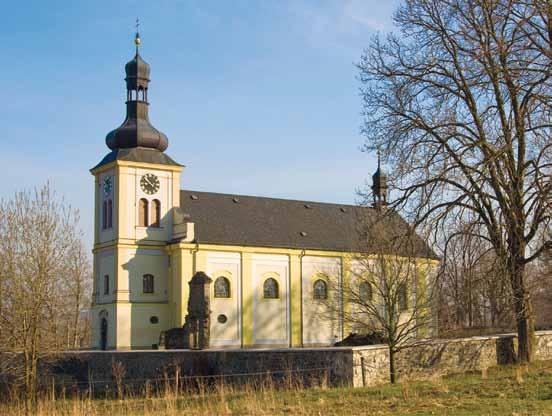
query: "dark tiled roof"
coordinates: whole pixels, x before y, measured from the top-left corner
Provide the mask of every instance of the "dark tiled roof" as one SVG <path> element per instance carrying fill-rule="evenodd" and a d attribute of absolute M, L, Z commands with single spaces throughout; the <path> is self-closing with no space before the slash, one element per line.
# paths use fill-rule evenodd
<path fill-rule="evenodd" d="M 216 193 L 182 190 L 180 204 L 183 211 L 191 216 L 190 220 L 195 224 L 195 237 L 197 243 L 327 250 L 348 252 L 369 251 L 372 240 L 369 235 L 361 242 L 359 231 L 367 221 L 375 217 L 377 211 L 371 208 L 348 205 L 324 203 Z M 409 241 L 407 254 L 423 257 L 436 258 L 436 256 L 420 237 L 411 233 L 408 225 L 398 214 L 390 213 L 385 220 L 386 233 Z"/>
<path fill-rule="evenodd" d="M 116 160 L 130 161 L 137 162 L 158 164 L 176 166 L 181 166 L 167 155 L 159 150 L 139 147 L 127 148 L 116 149 L 107 154 L 100 163 L 95 166 L 92 170 Z"/>

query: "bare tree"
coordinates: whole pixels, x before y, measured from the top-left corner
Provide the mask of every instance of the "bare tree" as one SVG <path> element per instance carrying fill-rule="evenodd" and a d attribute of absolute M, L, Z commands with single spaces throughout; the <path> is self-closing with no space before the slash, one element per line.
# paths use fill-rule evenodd
<path fill-rule="evenodd" d="M 365 334 L 378 333 L 388 346 L 390 383 L 395 383 L 397 379 L 396 356 L 400 350 L 414 343 L 417 339 L 429 336 L 435 323 L 434 306 L 434 289 L 437 264 L 435 260 L 419 257 L 414 248 L 421 240 L 401 221 L 402 228 L 397 227 L 398 216 L 385 208 L 372 210 L 359 221 L 359 233 L 364 243 L 362 253 L 353 255 L 351 259 L 350 281 L 344 285 L 337 279 L 329 280 L 329 291 L 334 293 L 326 298 L 328 317 L 342 316 L 343 323 L 356 333 Z M 343 308 L 334 301 L 342 298 L 344 302 Z"/>
<path fill-rule="evenodd" d="M 473 224 L 461 222 L 446 237 L 443 250 L 443 262 L 440 269 L 439 286 L 440 311 L 444 319 L 440 319 L 440 329 L 451 330 L 470 328 L 476 328 L 481 330 L 497 328 L 512 329 L 511 293 L 509 282 L 506 278 L 501 261 L 495 256 L 492 246 L 484 240 L 474 237 Z"/>
<path fill-rule="evenodd" d="M 536 329 L 552 329 L 552 253 L 548 251 L 537 261 L 530 265 L 528 276 L 533 295 L 535 310 Z"/>
<path fill-rule="evenodd" d="M 0 307 L 0 340 L 3 350 L 14 353 L 11 357 L 22 357 L 22 382 L 25 394 L 27 414 L 35 410 L 37 390 L 37 364 L 40 357 L 61 347 L 59 322 L 74 321 L 76 313 L 69 315 L 66 306 L 68 302 L 76 309 L 84 306 L 84 292 L 87 275 L 87 263 L 77 229 L 78 213 L 57 198 L 47 185 L 34 192 L 19 192 L 12 199 L 0 201 L 0 255 L 0 292 L 2 296 Z"/>
<path fill-rule="evenodd" d="M 400 33 L 374 37 L 359 64 L 365 111 L 366 150 L 381 149 L 392 171 L 391 184 L 396 191 L 392 205 L 403 212 L 416 226 L 424 224 L 437 233 L 445 231 L 450 218 L 475 218 L 474 237 L 488 241 L 505 270 L 511 287 L 519 342 L 518 357 L 521 362 L 530 361 L 533 353 L 534 328 L 530 292 L 527 287 L 525 270 L 550 244 L 550 239 L 539 239 L 540 231 L 550 225 L 551 175 L 550 105 L 552 101 L 550 81 L 552 26 L 549 20 L 551 9 L 548 1 L 488 0 L 405 0 L 393 18 Z"/>
<path fill-rule="evenodd" d="M 77 349 L 83 346 L 88 335 L 89 329 L 89 325 L 86 315 L 91 302 L 91 287 L 92 275 L 89 258 L 81 240 L 82 236 L 79 233 L 72 242 L 72 246 L 68 254 L 67 260 L 66 277 L 61 283 L 63 284 L 59 293 L 63 294 L 64 298 L 60 300 L 60 306 L 65 312 L 66 319 L 64 323 L 67 336 L 65 338 L 65 348 L 70 348 Z"/>

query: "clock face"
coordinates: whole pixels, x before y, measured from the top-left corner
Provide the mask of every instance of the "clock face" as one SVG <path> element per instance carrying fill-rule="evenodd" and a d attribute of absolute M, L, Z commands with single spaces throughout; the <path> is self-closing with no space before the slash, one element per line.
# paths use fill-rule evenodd
<path fill-rule="evenodd" d="M 142 177 L 140 181 L 140 185 L 143 192 L 150 195 L 154 194 L 159 190 L 160 184 L 158 177 L 153 174 L 149 173 L 142 176 Z"/>
<path fill-rule="evenodd" d="M 103 183 L 103 188 L 104 194 L 106 197 L 110 196 L 112 189 L 113 185 L 113 181 L 111 176 L 108 176 L 104 178 Z"/>

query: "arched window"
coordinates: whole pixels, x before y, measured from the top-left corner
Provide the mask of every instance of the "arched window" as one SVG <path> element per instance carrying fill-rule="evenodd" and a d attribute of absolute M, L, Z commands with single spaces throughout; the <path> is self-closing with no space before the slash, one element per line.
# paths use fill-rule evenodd
<path fill-rule="evenodd" d="M 104 200 L 103 202 L 102 221 L 102 229 L 106 229 L 107 227 L 107 201 Z"/>
<path fill-rule="evenodd" d="M 147 274 L 143 275 L 143 293 L 154 293 L 154 276 L 150 274 Z"/>
<path fill-rule="evenodd" d="M 214 289 L 214 297 L 217 298 L 230 298 L 231 294 L 230 289 L 230 282 L 226 277 L 222 276 L 220 276 L 215 280 Z"/>
<path fill-rule="evenodd" d="M 327 285 L 325 281 L 321 279 L 319 279 L 314 282 L 313 287 L 313 295 L 314 299 L 320 300 L 327 299 Z"/>
<path fill-rule="evenodd" d="M 109 275 L 105 274 L 107 275 L 104 275 L 104 295 L 108 295 L 110 290 L 109 285 L 110 282 Z"/>
<path fill-rule="evenodd" d="M 364 281 L 359 284 L 359 296 L 361 301 L 364 302 L 370 302 L 372 299 L 373 294 L 372 289 L 372 287 L 370 283 Z"/>
<path fill-rule="evenodd" d="M 113 200 L 109 199 L 107 201 L 107 228 L 112 228 L 113 225 L 112 220 L 113 210 L 112 201 Z"/>
<path fill-rule="evenodd" d="M 152 227 L 160 227 L 161 209 L 161 204 L 159 200 L 155 199 L 152 201 L 151 212 L 151 219 L 150 223 Z"/>
<path fill-rule="evenodd" d="M 266 279 L 263 285 L 263 294 L 265 299 L 275 299 L 279 298 L 279 286 L 277 281 L 273 278 L 270 278 Z"/>
<path fill-rule="evenodd" d="M 148 201 L 143 198 L 139 200 L 139 220 L 138 222 L 139 226 L 143 227 L 147 227 L 148 225 Z"/>
<path fill-rule="evenodd" d="M 100 313 L 100 346 L 101 350 L 106 350 L 107 348 L 108 327 L 107 315 L 103 316 Z"/>
<path fill-rule="evenodd" d="M 398 288 L 397 299 L 399 311 L 403 312 L 407 310 L 408 308 L 407 286 L 405 283 L 401 283 Z"/>

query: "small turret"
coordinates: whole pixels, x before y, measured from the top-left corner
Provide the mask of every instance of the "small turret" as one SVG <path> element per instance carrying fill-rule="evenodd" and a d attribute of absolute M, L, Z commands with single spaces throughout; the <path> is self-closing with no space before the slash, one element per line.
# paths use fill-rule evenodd
<path fill-rule="evenodd" d="M 387 197 L 388 189 L 387 180 L 387 176 L 385 172 L 381 167 L 381 160 L 380 153 L 378 150 L 378 166 L 376 171 L 372 177 L 372 190 L 374 201 L 374 207 L 379 208 L 383 207 L 387 205 Z"/>

